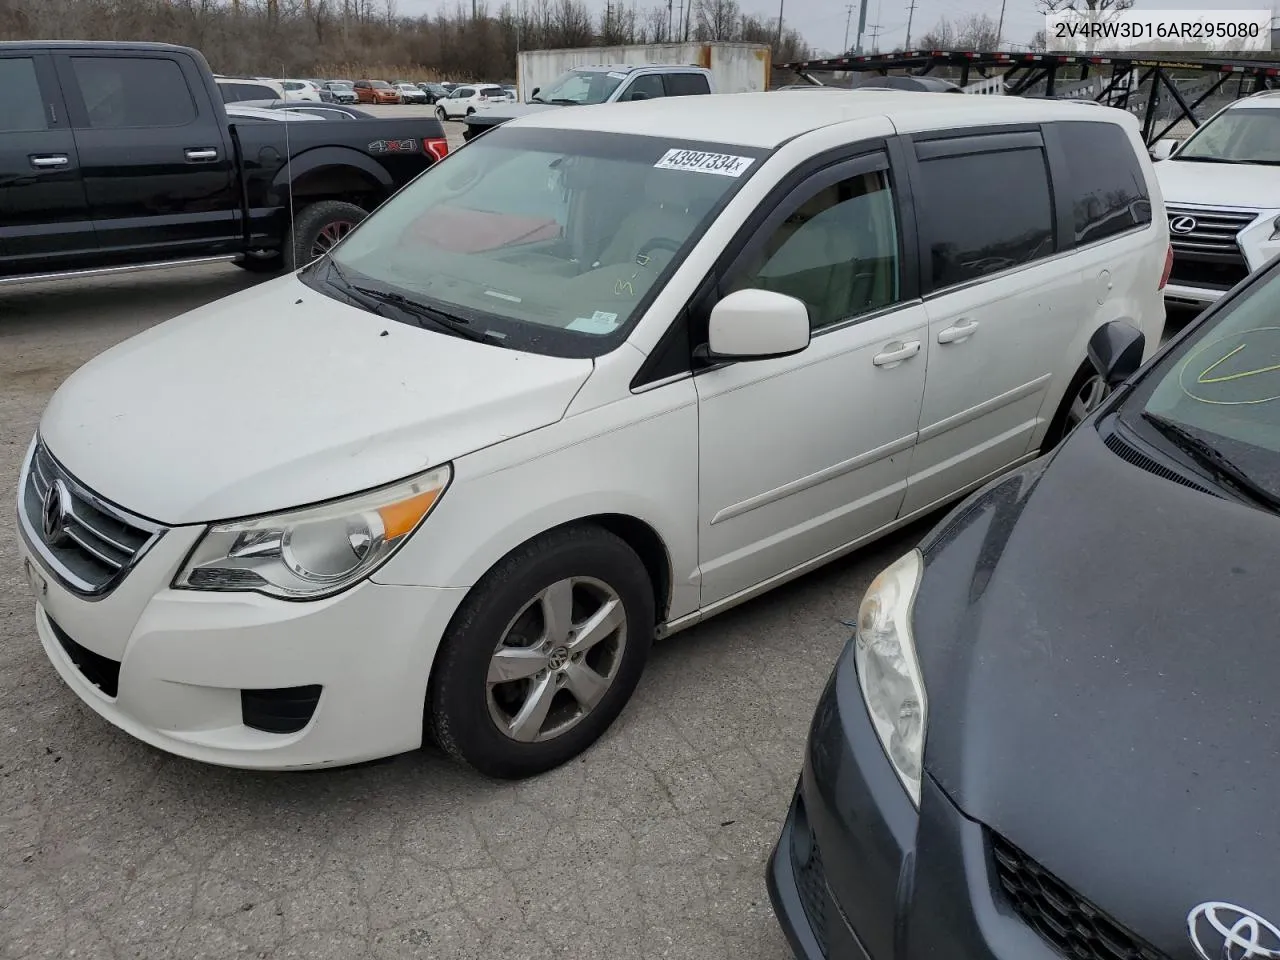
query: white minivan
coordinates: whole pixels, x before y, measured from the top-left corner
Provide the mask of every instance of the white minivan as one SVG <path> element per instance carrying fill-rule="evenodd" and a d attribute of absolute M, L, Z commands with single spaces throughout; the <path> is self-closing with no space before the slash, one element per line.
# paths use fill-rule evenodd
<path fill-rule="evenodd" d="M 545 112 L 501 126 L 432 167 L 309 267 L 185 314 L 117 345 L 73 374 L 52 397 L 24 463 L 19 492 L 21 547 L 44 649 L 67 684 L 100 715 L 146 742 L 181 755 L 230 766 L 281 769 L 350 763 L 410 750 L 429 738 L 489 775 L 518 778 L 550 769 L 582 751 L 617 717 L 637 684 L 653 639 L 724 610 L 934 510 L 1050 446 L 1102 396 L 1086 361 L 1086 341 L 1108 322 L 1139 327 L 1151 353 L 1161 339 L 1169 244 L 1160 195 L 1134 119 L 1121 111 L 1015 98 L 821 91 L 691 97 Z"/>

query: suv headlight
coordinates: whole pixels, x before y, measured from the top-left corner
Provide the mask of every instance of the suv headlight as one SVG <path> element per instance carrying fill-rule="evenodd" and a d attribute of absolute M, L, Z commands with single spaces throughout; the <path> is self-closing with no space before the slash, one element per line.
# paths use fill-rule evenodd
<path fill-rule="evenodd" d="M 410 480 L 323 505 L 211 526 L 194 548 L 173 584 L 174 588 L 214 591 L 253 591 L 288 600 L 312 600 L 336 594 L 362 580 L 387 561 L 403 542 L 422 524 L 444 492 L 453 474 L 450 465 L 444 465 Z"/>
<path fill-rule="evenodd" d="M 873 580 L 860 605 L 855 634 L 855 665 L 861 689 L 873 725 L 890 762 L 915 805 L 919 807 L 925 725 L 927 718 L 927 700 L 912 635 L 911 616 L 916 593 L 923 570 L 922 556 L 918 550 L 913 550 L 888 567 Z"/>

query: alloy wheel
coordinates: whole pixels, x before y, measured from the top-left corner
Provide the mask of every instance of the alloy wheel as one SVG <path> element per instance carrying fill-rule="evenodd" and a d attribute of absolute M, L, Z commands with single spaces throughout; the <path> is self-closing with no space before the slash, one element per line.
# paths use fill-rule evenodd
<path fill-rule="evenodd" d="M 323 256 L 337 243 L 349 233 L 355 225 L 352 221 L 336 220 L 325 225 L 320 231 L 313 244 L 311 253 L 313 259 Z"/>
<path fill-rule="evenodd" d="M 597 578 L 575 577 L 556 581 L 531 599 L 509 623 L 491 656 L 486 684 L 489 714 L 498 729 L 515 741 L 530 743 L 553 739 L 573 728 L 599 704 L 612 685 L 620 667 L 627 638 L 627 620 L 623 602 L 615 590 Z"/>

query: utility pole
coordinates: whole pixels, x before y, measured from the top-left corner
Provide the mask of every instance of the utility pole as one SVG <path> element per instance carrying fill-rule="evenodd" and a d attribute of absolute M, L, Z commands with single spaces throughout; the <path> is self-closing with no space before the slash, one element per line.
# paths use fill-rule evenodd
<path fill-rule="evenodd" d="M 869 25 L 868 30 L 871 36 L 872 53 L 879 54 L 878 40 L 881 30 L 881 25 L 877 24 Z"/>
<path fill-rule="evenodd" d="M 1002 37 L 1003 19 L 1004 21 L 1007 0 L 1002 0 L 997 30 L 995 46 L 997 51 L 999 50 Z"/>
<path fill-rule="evenodd" d="M 667 0 L 667 9 L 668 15 L 667 34 L 665 38 L 664 38 L 666 42 L 671 42 L 673 39 L 673 0 Z"/>
<path fill-rule="evenodd" d="M 846 4 L 847 17 L 846 15 L 846 25 L 843 45 L 841 49 L 842 54 L 847 54 L 849 51 L 848 39 L 853 10 L 853 4 Z"/>
<path fill-rule="evenodd" d="M 857 35 L 855 46 L 855 51 L 860 55 L 863 51 L 863 37 L 866 26 L 867 12 L 867 0 L 860 0 L 859 18 L 858 22 Z"/>
<path fill-rule="evenodd" d="M 916 0 L 911 0 L 908 10 L 909 12 L 906 33 L 906 38 L 904 44 L 904 50 L 909 53 L 911 49 L 911 38 L 913 18 L 917 5 Z"/>
<path fill-rule="evenodd" d="M 777 30 L 776 40 L 773 55 L 775 58 L 779 56 L 782 43 L 783 29 L 783 16 L 785 0 L 780 0 Z"/>

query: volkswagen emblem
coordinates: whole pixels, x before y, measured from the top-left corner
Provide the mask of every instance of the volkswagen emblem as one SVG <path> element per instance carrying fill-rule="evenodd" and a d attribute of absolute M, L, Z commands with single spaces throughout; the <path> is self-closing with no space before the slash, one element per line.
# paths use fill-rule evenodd
<path fill-rule="evenodd" d="M 1275 925 L 1247 909 L 1225 902 L 1206 902 L 1195 907 L 1188 915 L 1189 936 L 1198 955 L 1204 960 L 1277 960 L 1280 956 L 1280 930 Z"/>
<path fill-rule="evenodd" d="M 67 539 L 66 524 L 70 511 L 70 493 L 61 479 L 54 479 L 50 485 L 44 497 L 42 507 L 42 532 L 45 540 L 51 546 L 58 546 Z"/>
<path fill-rule="evenodd" d="M 1171 219 L 1169 225 L 1170 231 L 1180 235 L 1184 235 L 1192 233 L 1197 228 L 1197 222 L 1193 217 L 1187 216 L 1178 216 Z"/>

